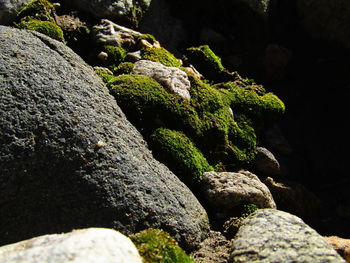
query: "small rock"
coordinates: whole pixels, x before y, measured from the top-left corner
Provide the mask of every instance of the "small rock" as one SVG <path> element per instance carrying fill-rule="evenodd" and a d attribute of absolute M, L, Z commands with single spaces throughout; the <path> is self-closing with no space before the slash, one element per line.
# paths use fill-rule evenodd
<path fill-rule="evenodd" d="M 294 151 L 293 150 L 290 145 L 286 138 L 284 136 L 280 128 L 276 125 L 275 126 L 267 130 L 265 134 L 265 138 L 264 139 L 268 146 L 275 151 L 282 154 L 290 154 Z"/>
<path fill-rule="evenodd" d="M 273 154 L 267 149 L 263 147 L 257 147 L 257 154 L 255 162 L 256 167 L 258 171 L 264 174 L 273 176 L 274 175 L 281 175 L 281 171 L 279 162 L 277 160 Z"/>
<path fill-rule="evenodd" d="M 331 236 L 329 237 L 325 237 L 325 239 L 338 253 L 339 254 L 349 263 L 350 263 L 350 239 L 346 239 L 340 238 L 336 236 Z"/>
<path fill-rule="evenodd" d="M 141 33 L 125 27 L 116 24 L 106 19 L 102 19 L 100 24 L 93 26 L 93 30 L 96 41 L 98 43 L 106 45 L 112 45 L 122 47 L 133 47 L 136 43 L 136 37 L 140 36 Z"/>
<path fill-rule="evenodd" d="M 0 262 L 15 263 L 34 263 L 39 262 L 62 263 L 70 262 L 81 263 L 91 263 L 95 262 L 114 263 L 141 263 L 142 260 L 135 246 L 129 238 L 116 231 L 110 229 L 96 228 L 91 228 L 87 229 L 79 230 L 64 234 L 56 234 L 41 236 L 6 246 L 0 247 Z"/>
<path fill-rule="evenodd" d="M 141 60 L 136 62 L 133 69 L 132 74 L 140 75 L 144 75 L 153 78 L 171 93 L 176 94 L 187 100 L 190 100 L 190 95 L 189 90 L 191 86 L 190 82 L 186 73 L 178 68 L 165 66 L 159 62 L 155 62 L 147 60 Z"/>
<path fill-rule="evenodd" d="M 107 53 L 102 51 L 102 53 L 101 51 L 98 55 L 98 59 L 102 61 L 107 61 L 108 57 L 108 54 Z"/>
<path fill-rule="evenodd" d="M 251 203 L 256 205 L 260 208 L 276 208 L 276 205 L 270 192 L 266 185 L 265 185 L 259 180 L 257 176 L 247 171 L 241 171 L 237 173 L 229 172 L 215 172 L 204 172 L 202 179 L 202 188 L 206 199 L 211 206 L 217 209 L 228 211 L 239 205 L 246 203 Z"/>
<path fill-rule="evenodd" d="M 141 52 L 139 49 L 138 51 L 132 52 L 127 53 L 125 60 L 129 62 L 135 63 L 136 62 L 142 59 Z"/>
<path fill-rule="evenodd" d="M 343 263 L 345 262 L 327 242 L 314 230 L 297 217 L 288 213 L 272 209 L 261 209 L 250 216 L 244 221 L 232 243 L 232 251 L 231 258 L 233 263 L 253 262 L 266 263 L 278 262 L 289 263 L 307 263 L 322 262 Z"/>

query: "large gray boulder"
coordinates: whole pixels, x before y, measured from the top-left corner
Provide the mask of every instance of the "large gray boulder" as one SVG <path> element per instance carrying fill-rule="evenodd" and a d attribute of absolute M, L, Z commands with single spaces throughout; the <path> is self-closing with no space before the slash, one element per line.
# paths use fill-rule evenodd
<path fill-rule="evenodd" d="M 301 24 L 308 35 L 317 40 L 322 40 L 327 43 L 331 43 L 348 49 L 350 48 L 350 2 L 347 0 L 297 0 L 297 8 L 299 16 L 300 16 Z"/>
<path fill-rule="evenodd" d="M 301 262 L 305 263 L 324 262 L 329 262 L 336 263 L 345 262 L 329 244 L 314 230 L 307 225 L 299 218 L 286 212 L 270 209 L 262 209 L 253 214 L 244 221 L 232 243 L 232 263 L 238 263 L 249 262 L 270 263 L 275 262 L 296 263 Z"/>
<path fill-rule="evenodd" d="M 191 192 L 168 168 L 156 161 L 139 133 L 128 121 L 103 83 L 88 65 L 70 49 L 64 45 L 43 35 L 0 26 L 0 146 L 0 235 L 2 244 L 14 242 L 42 234 L 55 233 L 94 226 L 102 226 L 116 229 L 127 235 L 148 227 L 161 228 L 167 231 L 185 247 L 192 248 L 205 237 L 208 230 L 208 219 L 205 211 Z"/>
<path fill-rule="evenodd" d="M 25 5 L 31 1 L 32 0 L 0 0 L 0 24 L 5 25 L 7 25 L 13 22 L 18 13 Z"/>
<path fill-rule="evenodd" d="M 127 237 L 116 231 L 110 229 L 96 228 L 88 228 L 90 229 L 77 230 L 69 233 L 48 235 L 38 237 L 1 247 L 0 248 L 0 262 L 13 263 L 35 263 L 39 262 L 62 263 L 72 262 L 77 263 L 93 263 L 97 262 L 110 263 L 142 263 L 142 259 L 132 241 Z"/>

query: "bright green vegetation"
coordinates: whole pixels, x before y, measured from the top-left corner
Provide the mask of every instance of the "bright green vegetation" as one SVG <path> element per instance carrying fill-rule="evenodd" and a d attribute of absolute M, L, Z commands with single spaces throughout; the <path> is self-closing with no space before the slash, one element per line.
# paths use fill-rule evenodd
<path fill-rule="evenodd" d="M 189 183 L 198 182 L 204 172 L 213 170 L 213 168 L 209 165 L 207 161 L 199 150 L 195 146 L 191 140 L 183 133 L 178 131 L 168 130 L 170 129 L 159 128 L 152 134 L 151 139 L 151 143 L 158 154 L 158 158 L 164 163 L 173 171 L 184 181 Z"/>
<path fill-rule="evenodd" d="M 181 249 L 176 241 L 166 232 L 162 230 L 158 229 L 147 229 L 136 234 L 129 236 L 137 248 L 142 258 L 144 263 L 193 263 L 192 259 Z"/>
<path fill-rule="evenodd" d="M 54 19 L 55 9 L 52 3 L 46 0 L 34 0 L 27 5 L 18 13 L 17 18 L 18 22 L 17 26 L 22 29 L 33 30 L 46 35 L 61 42 L 65 43 L 64 34 L 61 28 L 56 24 Z"/>
<path fill-rule="evenodd" d="M 254 204 L 246 204 L 248 205 L 244 205 L 241 213 L 241 218 L 245 218 L 247 217 L 258 210 L 259 208 Z"/>
<path fill-rule="evenodd" d="M 200 132 L 200 122 L 196 113 L 189 103 L 183 100 L 177 96 L 169 93 L 156 81 L 148 77 L 140 75 L 120 75 L 114 79 L 114 81 L 108 85 L 111 94 L 115 97 L 118 102 L 118 104 L 126 114 L 129 120 L 147 137 L 152 134 L 154 130 L 162 125 L 174 129 L 184 129 L 192 134 L 196 134 Z"/>
<path fill-rule="evenodd" d="M 118 65 L 118 66 L 113 68 L 112 70 L 114 74 L 115 75 L 130 74 L 134 66 L 134 64 L 130 62 L 124 62 Z"/>
<path fill-rule="evenodd" d="M 220 76 L 221 72 L 225 69 L 224 68 L 221 62 L 221 59 L 217 56 L 215 54 L 210 48 L 208 45 L 202 45 L 204 46 L 188 48 L 185 53 L 186 58 L 190 64 L 193 64 L 197 70 L 202 73 L 205 77 L 206 78 L 210 80 L 217 80 Z"/>
<path fill-rule="evenodd" d="M 18 24 L 19 28 L 30 30 L 33 30 L 46 35 L 54 39 L 64 42 L 64 37 L 62 29 L 54 23 L 50 21 L 43 21 L 32 19 L 27 20 L 29 21 L 23 20 Z"/>
<path fill-rule="evenodd" d="M 136 42 L 139 42 L 144 39 L 145 40 L 147 40 L 150 44 L 154 44 L 156 42 L 156 38 L 153 35 L 149 34 L 143 34 L 141 35 L 136 38 Z"/>
<path fill-rule="evenodd" d="M 146 76 L 134 75 L 102 76 L 109 87 L 111 93 L 116 99 L 128 118 L 151 143 L 156 154 L 162 157 L 168 156 L 166 162 L 180 178 L 200 178 L 200 173 L 205 170 L 197 167 L 209 167 L 206 165 L 193 165 L 202 158 L 190 160 L 182 155 L 181 159 L 175 151 L 176 147 L 169 142 L 165 143 L 164 137 L 162 148 L 160 142 L 156 142 L 154 132 L 159 128 L 165 128 L 181 132 L 182 136 L 176 136 L 177 140 L 183 139 L 183 144 L 188 139 L 192 145 L 209 164 L 219 170 L 232 170 L 249 165 L 255 159 L 257 142 L 262 127 L 266 127 L 281 116 L 284 110 L 284 105 L 276 96 L 270 93 L 263 93 L 263 90 L 248 86 L 242 87 L 232 84 L 212 86 L 189 75 L 191 83 L 191 101 L 186 101 L 173 94 L 168 93 L 158 82 Z M 170 150 L 175 150 L 172 156 Z"/>
<path fill-rule="evenodd" d="M 28 4 L 18 13 L 17 18 L 20 19 L 28 16 L 34 18 L 38 20 L 48 21 L 49 20 L 53 21 L 53 15 L 55 11 L 55 9 L 52 3 L 46 0 L 33 0 Z"/>
<path fill-rule="evenodd" d="M 167 66 L 170 66 L 177 67 L 181 66 L 181 63 L 175 56 L 165 49 L 160 47 L 155 47 L 151 48 L 149 47 L 145 47 L 141 49 L 141 57 L 144 59 L 150 60 L 152 61 L 159 62 Z"/>
<path fill-rule="evenodd" d="M 244 87 L 238 86 L 233 83 L 226 83 L 224 84 L 219 84 L 215 86 L 224 96 L 226 100 L 230 105 L 237 116 L 242 119 L 242 118 L 249 119 L 252 123 L 256 129 L 260 130 L 269 126 L 274 122 L 279 119 L 285 110 L 285 106 L 283 102 L 275 95 L 271 93 L 267 93 L 262 89 L 256 88 L 253 86 L 246 86 Z"/>
<path fill-rule="evenodd" d="M 108 45 L 107 45 L 103 47 L 103 49 L 107 54 L 108 56 L 107 61 L 109 70 L 110 68 L 113 72 L 117 66 L 124 61 L 125 58 L 127 54 L 127 52 L 124 48 L 116 46 Z"/>
<path fill-rule="evenodd" d="M 184 100 L 178 96 L 167 92 L 161 84 L 148 77 L 140 75 L 128 75 L 133 65 L 128 63 L 122 63 L 113 71 L 116 76 L 101 74 L 109 89 L 128 118 L 138 129 L 149 143 L 155 155 L 186 183 L 191 187 L 199 181 L 203 172 L 211 170 L 222 171 L 233 171 L 237 169 L 246 168 L 254 161 L 256 154 L 256 147 L 263 132 L 282 116 L 285 109 L 283 102 L 274 94 L 266 92 L 264 88 L 251 81 L 244 80 L 237 73 L 229 75 L 236 80 L 212 85 L 207 81 L 201 79 L 182 68 L 187 74 L 191 84 L 190 94 L 191 100 Z M 207 52 L 215 63 L 214 68 L 216 72 L 223 72 L 224 70 L 219 59 L 211 52 Z M 203 47 L 200 52 L 208 51 L 208 47 Z M 146 34 L 142 39 L 149 38 Z M 147 48 L 151 50 L 160 48 Z M 144 47 L 143 52 L 148 49 Z"/>

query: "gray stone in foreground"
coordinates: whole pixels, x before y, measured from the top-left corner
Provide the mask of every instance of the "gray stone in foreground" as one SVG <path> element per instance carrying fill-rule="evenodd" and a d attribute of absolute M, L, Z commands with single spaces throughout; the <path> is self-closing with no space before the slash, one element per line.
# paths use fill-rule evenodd
<path fill-rule="evenodd" d="M 66 232 L 79 228 L 96 227 L 104 227 L 116 229 L 124 234 L 130 234 L 149 227 L 161 228 L 168 232 L 185 247 L 192 248 L 205 237 L 209 227 L 206 212 L 191 192 L 169 169 L 154 159 L 140 133 L 130 124 L 101 80 L 85 62 L 70 49 L 64 45 L 41 34 L 0 26 L 0 146 L 0 243 L 4 245 L 44 234 Z"/>
<path fill-rule="evenodd" d="M 116 231 L 110 229 L 96 228 L 78 230 L 64 234 L 45 235 L 6 246 L 0 247 L 0 262 L 13 263 L 35 263 L 39 262 L 62 263 L 70 262 L 79 263 L 93 263 L 97 262 L 104 263 L 141 263 L 142 261 L 137 249 L 129 238 Z"/>
<path fill-rule="evenodd" d="M 298 262 L 308 263 L 321 262 L 346 263 L 328 243 L 314 230 L 307 225 L 299 218 L 286 212 L 270 209 L 263 209 L 257 211 L 245 220 L 239 230 L 232 244 L 232 263 L 254 262 L 265 263 L 279 262 L 290 263 L 300 263 Z"/>

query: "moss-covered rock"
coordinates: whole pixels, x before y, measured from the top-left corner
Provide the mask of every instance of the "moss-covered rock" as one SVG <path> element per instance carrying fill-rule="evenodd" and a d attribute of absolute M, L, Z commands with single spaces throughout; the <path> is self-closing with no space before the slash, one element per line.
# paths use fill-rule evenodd
<path fill-rule="evenodd" d="M 145 263 L 193 263 L 192 259 L 182 250 L 174 239 L 166 232 L 162 230 L 158 229 L 147 229 L 136 234 L 129 236 L 137 248 L 142 258 Z"/>
<path fill-rule="evenodd" d="M 130 62 L 124 62 L 120 64 L 116 67 L 112 69 L 114 74 L 116 75 L 129 74 L 131 73 L 134 67 L 134 63 Z"/>
<path fill-rule="evenodd" d="M 123 62 L 127 54 L 127 52 L 124 48 L 116 46 L 109 45 L 105 45 L 103 48 L 103 50 L 107 53 L 108 57 L 107 59 L 108 67 L 112 70 L 114 70 L 119 64 Z"/>
<path fill-rule="evenodd" d="M 281 117 L 285 110 L 285 106 L 283 102 L 275 95 L 271 93 L 264 92 L 264 90 L 255 88 L 258 86 L 248 86 L 244 87 L 238 86 L 233 83 L 227 83 L 224 85 L 218 85 L 216 86 L 230 105 L 235 115 L 251 120 L 254 127 L 260 130 L 265 128 L 269 126 Z"/>
<path fill-rule="evenodd" d="M 198 71 L 204 75 L 206 79 L 215 81 L 219 79 L 222 71 L 224 70 L 224 68 L 219 57 L 212 51 L 208 45 L 202 45 L 204 46 L 194 47 L 186 49 L 185 56 L 188 63 L 193 64 Z"/>
<path fill-rule="evenodd" d="M 50 2 L 46 0 L 33 0 L 28 4 L 18 13 L 17 18 L 17 19 L 21 19 L 28 16 L 34 18 L 38 20 L 48 21 L 52 21 L 55 10 L 55 9 L 54 5 Z"/>
<path fill-rule="evenodd" d="M 33 19 L 32 19 L 28 17 L 28 19 L 22 19 L 22 20 L 18 25 L 19 28 L 30 30 L 33 30 L 46 35 L 52 38 L 65 43 L 64 36 L 62 29 L 53 22 L 49 21 L 44 21 Z"/>
<path fill-rule="evenodd" d="M 156 38 L 153 35 L 149 34 L 143 34 L 141 35 L 137 37 L 136 38 L 136 42 L 138 43 L 142 41 L 140 40 L 145 40 L 149 42 L 150 44 L 154 44 L 156 42 Z"/>
<path fill-rule="evenodd" d="M 146 136 L 151 134 L 154 130 L 162 125 L 175 129 L 181 129 L 186 131 L 190 134 L 200 134 L 200 121 L 194 109 L 188 103 L 177 96 L 169 93 L 157 82 L 151 78 L 140 75 L 122 75 L 115 78 L 113 82 L 108 85 L 111 93 L 116 99 L 119 105 L 127 115 L 130 121 Z"/>
<path fill-rule="evenodd" d="M 141 57 L 144 59 L 162 63 L 166 66 L 170 66 L 177 67 L 181 66 L 181 63 L 175 56 L 165 49 L 161 47 L 143 47 L 141 50 Z"/>
<path fill-rule="evenodd" d="M 181 178 L 184 181 L 188 183 L 194 183 L 199 181 L 204 172 L 214 170 L 212 168 L 199 150 L 198 150 L 194 144 L 184 133 L 163 128 L 159 128 L 151 135 L 151 143 L 155 152 L 159 159 L 163 162 Z"/>

